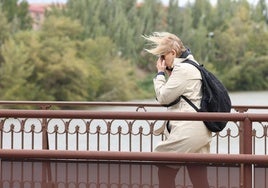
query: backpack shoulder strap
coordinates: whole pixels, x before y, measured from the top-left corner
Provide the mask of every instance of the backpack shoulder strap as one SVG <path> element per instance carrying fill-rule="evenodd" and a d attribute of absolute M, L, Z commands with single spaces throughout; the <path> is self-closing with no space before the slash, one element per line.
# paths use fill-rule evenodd
<path fill-rule="evenodd" d="M 161 106 L 168 107 L 172 106 L 176 104 L 180 101 L 181 97 L 180 95 L 179 97 L 172 102 L 168 104 L 164 105 Z"/>
<path fill-rule="evenodd" d="M 195 104 L 191 102 L 188 98 L 183 95 L 181 97 L 190 105 L 198 112 L 199 110 Z"/>
<path fill-rule="evenodd" d="M 181 63 L 188 63 L 194 66 L 199 70 L 201 69 L 199 68 L 204 66 L 201 64 L 199 64 L 189 59 L 187 59 Z"/>
<path fill-rule="evenodd" d="M 193 107 L 191 108 L 194 108 L 197 112 L 200 111 L 196 105 L 190 100 L 185 96 L 182 95 L 181 97 L 191 106 Z M 200 72 L 199 67 L 203 65 L 200 65 L 191 60 L 187 59 L 181 63 L 188 63 L 194 66 L 195 66 Z M 201 75 L 202 77 L 202 74 L 200 71 Z"/>

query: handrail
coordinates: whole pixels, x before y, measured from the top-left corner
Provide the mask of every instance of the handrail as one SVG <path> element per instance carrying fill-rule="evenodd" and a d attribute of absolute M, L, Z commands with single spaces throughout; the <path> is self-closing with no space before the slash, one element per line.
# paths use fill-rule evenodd
<path fill-rule="evenodd" d="M 9 109 L 7 110 L 0 110 L 0 117 L 27 118 L 69 118 L 78 119 L 82 118 L 87 119 L 91 118 L 98 119 L 128 119 L 151 120 L 156 120 L 154 119 L 163 120 L 194 120 L 227 121 L 225 120 L 232 121 L 242 121 L 248 118 L 254 121 L 263 121 L 267 120 L 267 114 L 247 113 L 210 113 L 202 112 L 198 113 L 192 112 L 183 112 L 177 113 L 179 112 L 128 112 L 118 111 L 114 112 L 108 111 L 96 111 L 74 110 L 15 110 Z"/>
<path fill-rule="evenodd" d="M 139 106 L 157 107 L 161 107 L 161 105 L 160 104 L 151 102 L 152 103 L 145 102 L 147 103 L 135 102 L 112 102 L 94 101 L 89 102 L 85 101 L 79 101 L 81 102 L 75 101 L 0 101 L 0 105 L 36 105 L 43 106 L 47 105 L 48 106 L 54 106 L 52 105 L 59 106 L 67 106 L 65 105 L 72 106 L 136 106 L 134 107 Z"/>
<path fill-rule="evenodd" d="M 38 159 L 74 159 L 103 160 L 130 161 L 160 162 L 163 161 L 170 163 L 186 162 L 187 163 L 203 163 L 210 164 L 208 163 L 229 164 L 234 164 L 241 163 L 245 164 L 268 165 L 268 159 L 266 155 L 235 154 L 208 154 L 186 153 L 181 153 L 159 152 L 130 152 L 98 151 L 84 151 L 50 150 L 30 150 L 2 149 L 0 152 L 0 158 L 5 159 L 5 158 L 22 159 L 27 159 L 31 158 Z"/>
<path fill-rule="evenodd" d="M 0 105 L 8 105 L 15 106 L 22 105 L 39 106 L 44 107 L 48 109 L 52 106 L 102 106 L 110 106 L 135 107 L 141 108 L 148 107 L 164 107 L 159 104 L 160 103 L 154 102 L 113 102 L 93 101 L 0 101 Z M 263 105 L 232 105 L 232 108 L 236 110 L 237 111 L 245 112 L 249 109 L 268 109 L 268 106 Z M 40 108 L 43 109 L 45 108 Z"/>

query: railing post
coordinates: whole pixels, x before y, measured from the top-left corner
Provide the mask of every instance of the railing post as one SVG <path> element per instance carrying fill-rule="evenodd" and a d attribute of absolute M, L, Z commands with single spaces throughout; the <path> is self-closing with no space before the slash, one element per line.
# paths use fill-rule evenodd
<path fill-rule="evenodd" d="M 3 182 L 2 179 L 3 181 L 2 174 L 2 170 L 3 172 L 2 165 L 2 158 L 0 158 L 0 187 L 3 187 Z"/>
<path fill-rule="evenodd" d="M 50 162 L 43 162 L 42 165 L 42 188 L 46 188 L 48 187 L 53 188 L 54 186 L 52 182 L 52 178 Z M 47 118 L 43 118 L 42 121 L 42 150 L 49 150 L 48 132 L 48 122 Z"/>
<path fill-rule="evenodd" d="M 47 150 L 49 149 L 48 136 L 47 129 L 48 125 L 47 118 L 43 118 L 42 121 L 42 148 L 43 150 Z"/>
<path fill-rule="evenodd" d="M 252 154 L 252 123 L 249 118 L 244 118 L 246 119 L 242 122 L 240 122 L 240 154 Z M 250 164 L 241 164 L 241 188 L 252 188 L 252 177 L 253 179 L 252 172 L 252 165 Z"/>

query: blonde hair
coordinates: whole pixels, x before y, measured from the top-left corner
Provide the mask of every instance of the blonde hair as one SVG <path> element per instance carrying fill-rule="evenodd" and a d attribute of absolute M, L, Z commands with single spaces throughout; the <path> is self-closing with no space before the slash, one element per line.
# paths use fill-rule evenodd
<path fill-rule="evenodd" d="M 176 35 L 166 32 L 154 32 L 152 35 L 148 36 L 143 36 L 148 42 L 149 40 L 149 44 L 151 47 L 151 49 L 144 49 L 148 52 L 154 55 L 160 56 L 172 51 L 173 50 L 175 50 L 177 56 L 180 56 L 186 49 L 182 42 L 180 38 L 179 39 Z"/>

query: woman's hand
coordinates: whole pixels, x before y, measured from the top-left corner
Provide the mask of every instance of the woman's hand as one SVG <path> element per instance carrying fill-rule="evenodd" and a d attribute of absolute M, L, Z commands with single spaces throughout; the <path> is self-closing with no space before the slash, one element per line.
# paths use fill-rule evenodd
<path fill-rule="evenodd" d="M 171 70 L 167 70 L 166 67 L 167 67 L 165 63 L 165 59 L 164 61 L 161 57 L 159 57 L 156 64 L 156 69 L 157 67 L 158 72 L 166 72 L 168 76 L 170 76 L 172 71 Z"/>
<path fill-rule="evenodd" d="M 166 69 L 165 60 L 164 60 L 160 57 L 159 57 L 156 63 L 156 67 L 158 72 L 165 72 Z"/>
<path fill-rule="evenodd" d="M 170 76 L 172 71 L 173 70 L 167 70 L 166 68 L 166 72 L 168 76 Z"/>

